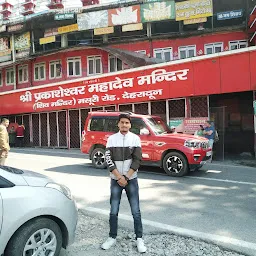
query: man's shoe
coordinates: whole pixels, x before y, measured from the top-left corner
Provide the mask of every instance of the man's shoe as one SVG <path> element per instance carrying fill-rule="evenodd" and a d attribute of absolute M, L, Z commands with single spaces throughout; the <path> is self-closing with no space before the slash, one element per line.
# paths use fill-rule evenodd
<path fill-rule="evenodd" d="M 115 239 L 111 237 L 110 237 L 102 244 L 101 248 L 105 250 L 107 250 L 111 248 L 116 242 L 116 239 Z"/>
<path fill-rule="evenodd" d="M 144 242 L 142 238 L 137 238 L 137 246 L 138 252 L 143 253 L 145 253 L 147 249 L 145 245 L 144 246 Z"/>

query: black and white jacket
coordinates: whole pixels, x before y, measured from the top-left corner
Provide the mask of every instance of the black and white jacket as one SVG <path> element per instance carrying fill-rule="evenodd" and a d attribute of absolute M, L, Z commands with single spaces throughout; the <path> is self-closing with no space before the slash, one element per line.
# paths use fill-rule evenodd
<path fill-rule="evenodd" d="M 119 132 L 118 133 L 111 135 L 108 139 L 106 147 L 106 154 L 105 152 L 106 162 L 112 179 L 117 179 L 115 175 L 111 173 L 115 168 L 122 175 L 126 175 L 130 168 L 135 171 L 129 179 L 133 179 L 137 177 L 137 173 L 142 157 L 141 142 L 139 136 L 135 135 L 134 133 L 130 132 L 124 135 Z"/>

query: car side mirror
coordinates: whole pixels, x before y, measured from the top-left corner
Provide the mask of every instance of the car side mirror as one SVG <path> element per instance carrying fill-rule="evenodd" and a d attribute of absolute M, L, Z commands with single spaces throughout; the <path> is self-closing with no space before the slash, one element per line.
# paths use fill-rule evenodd
<path fill-rule="evenodd" d="M 150 131 L 146 128 L 142 128 L 140 131 L 140 135 L 149 135 L 150 133 Z"/>

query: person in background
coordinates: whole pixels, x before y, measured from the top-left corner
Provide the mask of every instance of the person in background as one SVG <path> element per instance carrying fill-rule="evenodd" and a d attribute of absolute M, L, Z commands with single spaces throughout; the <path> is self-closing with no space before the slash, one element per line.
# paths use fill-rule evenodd
<path fill-rule="evenodd" d="M 9 143 L 11 147 L 14 147 L 15 146 L 16 134 L 15 128 L 16 127 L 12 126 L 8 133 L 9 133 Z"/>
<path fill-rule="evenodd" d="M 204 132 L 204 128 L 203 125 L 200 125 L 200 129 L 197 130 L 194 135 L 200 137 L 205 137 L 204 133 L 202 132 Z"/>
<path fill-rule="evenodd" d="M 178 133 L 176 131 L 176 127 L 175 126 L 171 126 L 171 133 Z"/>
<path fill-rule="evenodd" d="M 19 124 L 16 130 L 17 148 L 18 147 L 23 147 L 24 145 L 24 138 L 25 128 L 23 124 Z"/>
<path fill-rule="evenodd" d="M 207 138 L 209 141 L 209 145 L 211 148 L 212 150 L 213 148 L 214 141 L 215 135 L 215 130 L 214 126 L 212 122 L 208 120 L 207 122 L 206 120 L 206 127 L 204 129 L 203 133 L 206 139 Z M 211 156 L 210 163 L 212 160 L 212 154 Z"/>
<path fill-rule="evenodd" d="M 8 153 L 10 149 L 9 141 L 9 137 L 7 129 L 9 125 L 9 120 L 6 118 L 2 118 L 2 120 L 0 126 L 0 166 L 4 166 L 7 158 L 8 157 Z"/>

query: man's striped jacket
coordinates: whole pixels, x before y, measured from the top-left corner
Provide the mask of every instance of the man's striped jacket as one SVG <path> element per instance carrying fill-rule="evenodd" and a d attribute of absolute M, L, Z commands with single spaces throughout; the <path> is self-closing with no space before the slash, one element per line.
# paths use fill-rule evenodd
<path fill-rule="evenodd" d="M 135 171 L 129 179 L 133 179 L 137 177 L 137 173 L 142 157 L 141 142 L 139 136 L 135 135 L 134 133 L 130 132 L 124 135 L 119 132 L 118 133 L 111 135 L 108 139 L 106 147 L 106 151 L 105 156 L 107 165 L 110 172 L 111 179 L 117 179 L 115 175 L 111 173 L 116 168 L 121 175 L 126 175 L 130 168 Z"/>

